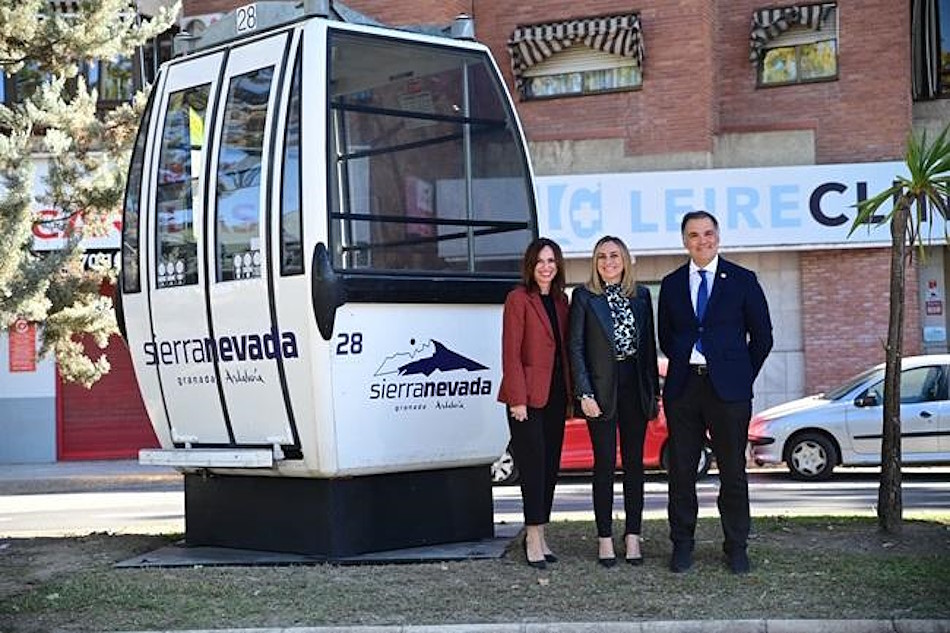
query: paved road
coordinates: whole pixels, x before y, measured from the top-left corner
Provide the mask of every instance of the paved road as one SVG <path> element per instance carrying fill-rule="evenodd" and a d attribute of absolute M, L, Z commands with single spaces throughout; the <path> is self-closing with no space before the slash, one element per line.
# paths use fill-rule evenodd
<path fill-rule="evenodd" d="M 72 535 L 101 531 L 117 533 L 164 533 L 184 531 L 184 502 L 181 477 L 173 471 L 147 471 L 148 477 L 141 477 L 141 467 L 125 463 L 91 476 L 80 465 L 60 467 L 56 477 L 42 479 L 44 471 L 30 472 L 28 467 L 0 467 L 0 536 L 21 537 Z M 799 514 L 875 514 L 879 473 L 873 469 L 848 469 L 828 482 L 803 484 L 790 480 L 783 470 L 757 470 L 750 475 L 753 515 Z M 931 512 L 950 512 L 950 468 L 914 468 L 904 474 L 903 497 L 905 516 L 918 516 Z M 557 490 L 553 519 L 592 519 L 589 480 L 585 477 L 564 477 Z M 494 487 L 495 517 L 498 522 L 516 523 L 522 520 L 519 488 L 512 486 Z M 648 518 L 665 518 L 667 486 L 663 475 L 649 475 L 646 487 L 645 514 Z M 715 515 L 718 479 L 713 475 L 698 484 L 701 515 Z M 621 507 L 619 481 L 615 487 L 616 509 Z"/>
<path fill-rule="evenodd" d="M 791 480 L 786 471 L 774 469 L 753 470 L 750 474 L 750 495 L 753 514 L 759 516 L 789 514 L 809 515 L 822 514 L 875 515 L 879 482 L 879 469 L 845 469 L 827 482 L 804 483 Z M 950 512 L 950 468 L 910 468 L 905 474 L 902 487 L 904 513 L 920 515 L 932 512 Z M 557 489 L 553 518 L 592 518 L 589 481 L 577 476 L 563 478 Z M 666 518 L 667 484 L 663 475 L 648 475 L 645 491 L 645 517 L 650 518 Z M 517 487 L 495 488 L 495 515 L 513 521 L 521 512 L 520 495 Z M 718 479 L 714 473 L 697 484 L 701 516 L 708 516 L 717 514 Z M 615 485 L 615 508 L 622 508 L 620 482 Z"/>

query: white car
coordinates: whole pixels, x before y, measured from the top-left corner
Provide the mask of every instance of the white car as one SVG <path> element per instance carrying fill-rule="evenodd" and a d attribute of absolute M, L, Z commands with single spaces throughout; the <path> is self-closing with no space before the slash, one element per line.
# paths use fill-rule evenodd
<path fill-rule="evenodd" d="M 794 478 L 804 480 L 823 480 L 829 478 L 836 465 L 880 466 L 883 426 L 884 365 L 881 364 L 858 375 L 828 392 L 795 400 L 766 410 L 754 416 L 750 423 L 749 440 L 753 460 L 759 465 L 786 463 Z M 902 361 L 901 386 L 901 455 L 903 464 L 950 463 L 950 401 L 948 397 L 948 376 L 950 372 L 950 354 L 905 357 Z"/>

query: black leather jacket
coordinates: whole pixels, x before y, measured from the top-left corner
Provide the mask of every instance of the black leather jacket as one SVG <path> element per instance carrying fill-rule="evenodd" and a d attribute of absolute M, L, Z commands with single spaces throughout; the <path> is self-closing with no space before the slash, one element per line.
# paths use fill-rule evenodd
<path fill-rule="evenodd" d="M 571 304 L 569 348 L 575 396 L 579 398 L 583 394 L 593 393 L 602 412 L 601 419 L 611 420 L 616 416 L 618 398 L 625 395 L 617 393 L 617 365 L 613 323 L 609 306 L 605 295 L 596 295 L 585 287 L 578 287 L 573 291 Z M 636 323 L 637 339 L 637 369 L 640 401 L 647 419 L 652 419 L 658 412 L 659 380 L 652 301 L 649 290 L 637 284 L 635 296 L 629 298 Z"/>

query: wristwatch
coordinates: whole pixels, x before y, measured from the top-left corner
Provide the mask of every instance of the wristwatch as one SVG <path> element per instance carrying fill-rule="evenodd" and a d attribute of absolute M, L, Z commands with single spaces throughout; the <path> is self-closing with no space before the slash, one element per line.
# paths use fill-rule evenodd
<path fill-rule="evenodd" d="M 580 396 L 581 401 L 582 400 L 587 399 L 595 399 L 595 398 L 594 394 L 590 393 L 585 393 Z"/>

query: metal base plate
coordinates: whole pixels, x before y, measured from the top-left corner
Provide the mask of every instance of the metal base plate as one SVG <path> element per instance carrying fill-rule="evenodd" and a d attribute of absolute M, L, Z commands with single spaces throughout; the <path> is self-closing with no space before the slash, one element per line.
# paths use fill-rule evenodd
<path fill-rule="evenodd" d="M 332 558 L 323 556 L 206 546 L 187 546 L 182 542 L 115 563 L 115 568 L 145 568 L 211 566 L 265 566 L 310 565 L 328 563 L 343 565 L 417 563 L 459 560 L 500 559 L 512 541 L 522 529 L 521 523 L 495 523 L 495 538 L 408 548 Z"/>

